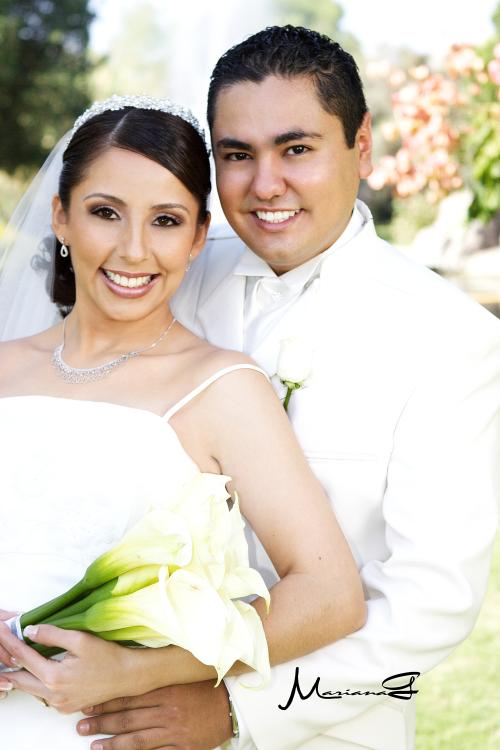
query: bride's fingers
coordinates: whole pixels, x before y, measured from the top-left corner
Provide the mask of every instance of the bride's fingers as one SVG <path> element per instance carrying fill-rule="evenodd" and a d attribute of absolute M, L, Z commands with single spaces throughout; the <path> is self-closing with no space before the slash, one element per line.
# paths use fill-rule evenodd
<path fill-rule="evenodd" d="M 10 692 L 14 687 L 13 683 L 9 680 L 7 675 L 3 676 L 0 675 L 0 700 L 7 697 L 8 692 Z"/>
<path fill-rule="evenodd" d="M 25 643 L 12 634 L 8 628 L 2 623 L 0 623 L 0 647 L 3 651 L 6 659 L 5 664 L 10 667 L 22 667 L 28 670 L 34 675 L 42 680 L 48 676 L 48 670 L 54 667 L 50 662 Z M 17 674 L 15 673 L 9 673 L 9 680 L 11 675 Z"/>
<path fill-rule="evenodd" d="M 39 624 L 41 625 L 28 626 L 22 633 L 35 643 L 58 648 L 76 655 L 80 655 L 83 650 L 85 645 L 92 636 L 80 631 L 62 629 L 52 625 L 46 624 Z"/>
<path fill-rule="evenodd" d="M 18 613 L 1 609 L 0 610 L 0 621 L 4 621 L 9 619 L 17 615 Z"/>
<path fill-rule="evenodd" d="M 47 699 L 49 696 L 49 692 L 45 686 L 41 681 L 25 670 L 23 670 L 13 673 L 9 673 L 8 678 L 9 682 L 13 685 L 11 689 L 18 689 L 34 696 Z"/>
<path fill-rule="evenodd" d="M 10 659 L 11 661 L 11 654 L 5 649 L 0 645 L 0 665 L 3 665 L 7 667 L 11 667 L 12 665 Z"/>
<path fill-rule="evenodd" d="M 11 656 L 6 649 L 4 649 L 0 644 L 0 665 L 10 666 L 9 660 Z M 0 621 L 5 621 L 10 619 L 18 614 L 18 613 L 1 609 L 0 610 Z"/>

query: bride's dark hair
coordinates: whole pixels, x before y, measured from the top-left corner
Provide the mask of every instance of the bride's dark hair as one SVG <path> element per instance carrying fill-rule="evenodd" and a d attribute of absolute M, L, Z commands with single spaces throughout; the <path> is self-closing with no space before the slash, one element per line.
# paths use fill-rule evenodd
<path fill-rule="evenodd" d="M 155 161 L 176 176 L 199 202 L 198 222 L 203 223 L 207 215 L 207 201 L 211 190 L 209 158 L 204 141 L 195 128 L 182 118 L 162 111 L 126 107 L 117 111 L 106 111 L 88 120 L 76 132 L 64 152 L 62 169 L 59 181 L 59 194 L 63 208 L 68 211 L 72 189 L 84 179 L 85 171 L 96 158 L 107 149 L 115 147 L 133 151 Z M 63 315 L 68 314 L 75 302 L 75 282 L 70 257 L 63 258 L 60 254 L 61 243 L 56 239 L 51 290 L 51 296 Z"/>

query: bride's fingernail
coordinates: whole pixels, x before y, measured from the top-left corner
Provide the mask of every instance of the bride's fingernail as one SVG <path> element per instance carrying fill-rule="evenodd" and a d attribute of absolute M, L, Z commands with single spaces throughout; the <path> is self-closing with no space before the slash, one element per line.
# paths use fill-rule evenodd
<path fill-rule="evenodd" d="M 91 744 L 91 750 L 103 750 L 103 746 L 102 743 L 98 742 L 99 743 L 95 743 Z"/>
<path fill-rule="evenodd" d="M 9 691 L 13 689 L 13 683 L 6 681 L 2 682 L 0 682 L 0 691 Z"/>
<path fill-rule="evenodd" d="M 38 630 L 39 630 L 38 626 L 34 625 L 29 625 L 24 629 L 23 634 L 32 639 L 35 638 L 38 634 Z"/>
<path fill-rule="evenodd" d="M 78 723 L 77 728 L 78 732 L 82 734 L 87 734 L 89 730 L 90 726 L 89 722 L 83 721 L 82 721 Z"/>

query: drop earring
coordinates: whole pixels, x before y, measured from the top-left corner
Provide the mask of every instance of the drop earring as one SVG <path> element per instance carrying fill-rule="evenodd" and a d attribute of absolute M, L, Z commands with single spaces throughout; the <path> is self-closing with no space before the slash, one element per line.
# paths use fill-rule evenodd
<path fill-rule="evenodd" d="M 188 259 L 188 263 L 186 267 L 186 272 L 188 272 L 190 270 L 192 262 L 192 253 L 190 252 Z"/>
<path fill-rule="evenodd" d="M 63 258 L 67 258 L 69 254 L 69 252 L 68 248 L 64 243 L 64 237 L 61 237 L 60 240 L 61 245 L 60 252 L 60 256 Z"/>

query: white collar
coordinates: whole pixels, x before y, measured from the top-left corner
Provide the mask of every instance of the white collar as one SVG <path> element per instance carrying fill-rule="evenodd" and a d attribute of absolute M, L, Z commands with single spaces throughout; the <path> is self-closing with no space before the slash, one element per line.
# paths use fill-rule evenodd
<path fill-rule="evenodd" d="M 355 203 L 349 223 L 337 240 L 328 248 L 318 255 L 310 259 L 301 265 L 279 276 L 273 270 L 266 262 L 246 246 L 235 267 L 233 273 L 240 276 L 273 278 L 280 282 L 291 291 L 304 287 L 318 274 L 323 260 L 333 252 L 351 240 L 361 229 L 365 222 L 365 218 Z"/>

